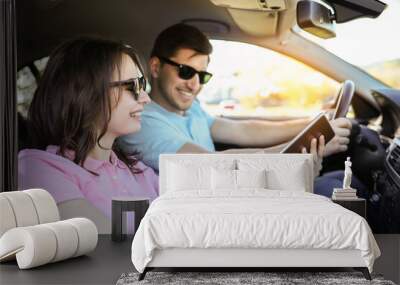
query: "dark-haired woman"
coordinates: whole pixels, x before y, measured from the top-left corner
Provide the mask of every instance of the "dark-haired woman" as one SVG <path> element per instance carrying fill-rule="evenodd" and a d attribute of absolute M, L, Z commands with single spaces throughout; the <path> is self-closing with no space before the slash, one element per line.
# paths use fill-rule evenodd
<path fill-rule="evenodd" d="M 129 47 L 112 41 L 90 38 L 79 38 L 62 44 L 52 53 L 30 107 L 28 119 L 33 144 L 33 148 L 22 150 L 19 154 L 19 189 L 44 188 L 52 194 L 58 204 L 64 218 L 70 216 L 87 216 L 97 221 L 100 228 L 108 228 L 111 215 L 111 199 L 116 196 L 145 196 L 153 200 L 158 194 L 158 178 L 151 168 L 138 161 L 134 153 L 125 153 L 114 145 L 114 141 L 119 136 L 139 131 L 141 127 L 141 114 L 144 105 L 150 101 L 145 89 L 146 82 L 143 70 L 135 53 Z M 107 217 L 102 222 L 101 217 Z"/>

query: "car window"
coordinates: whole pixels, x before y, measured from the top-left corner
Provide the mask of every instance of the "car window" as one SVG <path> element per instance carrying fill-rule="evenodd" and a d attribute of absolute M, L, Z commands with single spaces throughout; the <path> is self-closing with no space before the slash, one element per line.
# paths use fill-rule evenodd
<path fill-rule="evenodd" d="M 212 40 L 213 50 L 208 70 L 213 74 L 213 78 L 205 85 L 198 98 L 207 111 L 214 115 L 245 116 L 309 116 L 320 112 L 321 107 L 334 99 L 339 89 L 339 84 L 334 80 L 300 62 L 268 49 L 248 44 L 230 41 L 218 40 Z"/>
<path fill-rule="evenodd" d="M 29 66 L 25 66 L 25 67 L 19 70 L 17 74 L 17 107 L 18 113 L 25 117 L 27 116 L 28 109 L 34 93 L 37 87 L 37 82 L 32 70 Z M 39 60 L 37 60 L 33 63 L 34 67 L 31 68 L 36 68 L 39 73 L 39 77 L 43 72 L 48 60 L 48 56 Z"/>
<path fill-rule="evenodd" d="M 346 23 L 336 25 L 336 37 L 329 39 L 322 39 L 314 36 L 298 28 L 293 29 L 304 37 L 315 42 L 326 49 L 354 65 L 360 68 L 381 81 L 394 88 L 400 88 L 400 37 L 396 35 L 396 28 L 400 26 L 400 19 L 399 15 L 400 7 L 400 0 L 386 0 L 384 1 L 388 6 L 377 19 L 365 18 L 356 19 Z"/>

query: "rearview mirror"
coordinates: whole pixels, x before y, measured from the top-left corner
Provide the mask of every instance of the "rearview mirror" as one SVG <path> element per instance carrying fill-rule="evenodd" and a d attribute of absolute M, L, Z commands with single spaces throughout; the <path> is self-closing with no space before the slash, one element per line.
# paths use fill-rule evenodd
<path fill-rule="evenodd" d="M 326 39 L 328 38 L 332 38 L 336 36 L 335 29 L 334 16 L 329 8 L 317 2 L 311 1 L 299 1 L 297 4 L 297 22 L 299 27 L 308 32 L 318 37 Z"/>

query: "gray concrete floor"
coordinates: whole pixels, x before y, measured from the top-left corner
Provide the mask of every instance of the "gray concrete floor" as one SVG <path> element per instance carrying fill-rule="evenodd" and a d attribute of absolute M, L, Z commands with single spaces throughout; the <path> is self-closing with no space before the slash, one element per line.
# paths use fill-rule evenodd
<path fill-rule="evenodd" d="M 0 285 L 45 284 L 115 284 L 122 273 L 131 272 L 135 270 L 131 261 L 130 254 L 131 243 L 132 239 L 130 238 L 123 242 L 111 242 L 111 235 L 100 235 L 98 244 L 95 250 L 88 255 L 62 261 L 27 270 L 19 270 L 15 261 L 0 264 Z"/>
<path fill-rule="evenodd" d="M 111 241 L 110 235 L 100 235 L 98 245 L 95 251 L 86 256 L 83 256 L 27 270 L 19 270 L 15 261 L 0 264 L 0 285 L 41 284 L 115 284 L 122 273 L 134 271 L 130 256 L 130 250 L 132 237 L 127 238 L 124 242 L 116 243 Z M 383 255 L 376 262 L 374 268 L 374 273 L 379 273 L 384 275 L 385 279 L 391 280 L 398 284 L 400 281 L 400 235 L 376 235 L 375 237 Z"/>
<path fill-rule="evenodd" d="M 374 272 L 379 273 L 384 275 L 385 279 L 391 280 L 397 284 L 400 284 L 400 234 L 380 234 L 374 236 L 378 244 L 381 251 L 381 257 L 376 260 L 374 267 Z"/>

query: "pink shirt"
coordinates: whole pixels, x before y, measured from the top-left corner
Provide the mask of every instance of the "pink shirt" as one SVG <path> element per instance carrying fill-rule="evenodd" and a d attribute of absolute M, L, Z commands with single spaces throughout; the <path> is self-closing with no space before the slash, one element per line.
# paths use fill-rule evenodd
<path fill-rule="evenodd" d="M 55 146 L 48 146 L 46 151 L 34 149 L 26 149 L 19 152 L 18 171 L 19 189 L 42 188 L 46 190 L 53 196 L 57 203 L 73 199 L 82 198 L 86 199 L 111 219 L 111 203 L 112 197 L 121 196 L 149 197 L 151 201 L 158 196 L 158 177 L 151 168 L 140 162 L 135 165 L 135 167 L 143 170 L 143 173 L 137 174 L 133 174 L 127 166 L 112 152 L 110 161 L 102 161 L 93 159 L 88 157 L 84 163 L 85 168 L 100 175 L 96 176 L 71 161 L 73 154 L 72 152 L 68 155 L 70 159 L 65 158 L 57 154 L 59 147 Z"/>

